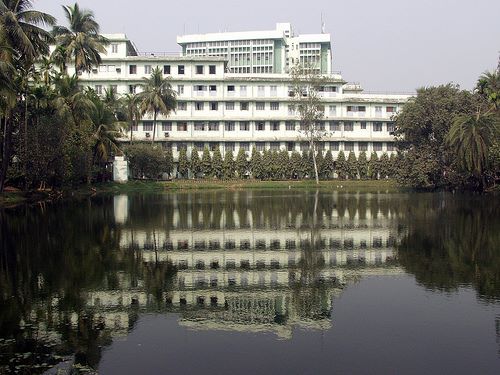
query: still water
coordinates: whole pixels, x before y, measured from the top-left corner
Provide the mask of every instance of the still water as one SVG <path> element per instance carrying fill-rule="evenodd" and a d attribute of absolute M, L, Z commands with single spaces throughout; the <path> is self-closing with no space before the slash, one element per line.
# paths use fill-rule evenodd
<path fill-rule="evenodd" d="M 101 374 L 335 374 L 443 374 L 499 374 L 500 370 L 500 198 L 491 196 L 478 197 L 442 194 L 399 194 L 292 190 L 268 191 L 221 191 L 136 195 L 99 196 L 81 201 L 25 206 L 0 210 L 0 373 L 40 373 L 65 360 L 81 372 L 97 371 Z"/>

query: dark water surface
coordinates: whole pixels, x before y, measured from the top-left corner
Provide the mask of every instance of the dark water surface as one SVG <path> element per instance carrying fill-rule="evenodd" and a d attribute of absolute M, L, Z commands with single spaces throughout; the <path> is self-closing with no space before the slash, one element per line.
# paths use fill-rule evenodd
<path fill-rule="evenodd" d="M 387 194 L 292 190 L 268 191 L 220 191 L 138 195 L 101 196 L 82 201 L 29 206 L 0 210 L 0 373 L 41 373 L 63 361 L 71 362 L 79 373 L 97 371 L 102 374 L 338 374 L 500 374 L 500 198 L 493 196 L 468 196 L 441 194 Z"/>

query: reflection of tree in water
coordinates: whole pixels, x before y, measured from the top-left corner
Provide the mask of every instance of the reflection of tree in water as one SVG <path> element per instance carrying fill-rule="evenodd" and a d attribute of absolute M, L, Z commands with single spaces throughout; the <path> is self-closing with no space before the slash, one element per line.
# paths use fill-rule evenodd
<path fill-rule="evenodd" d="M 120 229 L 113 224 L 113 206 L 108 198 L 98 198 L 87 204 L 76 202 L 31 209 L 24 207 L 14 210 L 0 212 L 0 337 L 7 339 L 0 346 L 0 372 L 11 372 L 29 365 L 30 373 L 41 372 L 59 361 L 58 355 L 75 355 L 75 362 L 95 369 L 99 362 L 102 348 L 110 344 L 112 327 L 106 327 L 101 316 L 88 306 L 88 292 L 102 289 L 111 290 L 119 289 L 125 280 L 131 287 L 136 279 L 150 273 L 154 275 L 146 279 L 155 279 L 158 273 L 142 268 L 142 257 L 134 251 L 120 250 Z M 128 321 L 133 324 L 137 315 L 131 308 Z M 157 285 L 152 283 L 151 289 Z"/>
<path fill-rule="evenodd" d="M 500 298 L 500 215 L 500 201 L 494 197 L 487 199 L 480 197 L 458 197 L 446 195 L 430 195 L 425 198 L 409 202 L 407 214 L 404 220 L 407 232 L 398 248 L 398 259 L 407 271 L 414 274 L 419 282 L 429 288 L 436 289 L 451 290 L 465 284 L 472 284 L 481 299 Z"/>

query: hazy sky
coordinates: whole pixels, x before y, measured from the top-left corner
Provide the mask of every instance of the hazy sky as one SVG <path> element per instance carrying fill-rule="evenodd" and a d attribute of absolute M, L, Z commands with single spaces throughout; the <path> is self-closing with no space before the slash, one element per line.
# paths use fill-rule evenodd
<path fill-rule="evenodd" d="M 319 33 L 321 29 L 321 15 L 331 36 L 333 48 L 334 70 L 341 71 L 347 81 L 360 82 L 366 90 L 399 92 L 412 91 L 418 87 L 454 82 L 466 89 L 471 89 L 482 72 L 496 69 L 500 48 L 500 0 L 494 0 L 317 0 L 298 1 L 266 0 L 229 1 L 213 0 L 164 1 L 160 0 L 129 1 L 116 0 L 79 0 L 79 6 L 93 10 L 103 33 L 124 32 L 134 42 L 140 51 L 161 51 L 176 52 L 180 49 L 176 43 L 176 35 L 224 31 L 273 30 L 276 22 L 290 22 L 298 33 Z M 59 23 L 66 24 L 61 6 L 74 3 L 58 0 L 34 0 L 34 8 L 50 13 L 56 17 Z"/>

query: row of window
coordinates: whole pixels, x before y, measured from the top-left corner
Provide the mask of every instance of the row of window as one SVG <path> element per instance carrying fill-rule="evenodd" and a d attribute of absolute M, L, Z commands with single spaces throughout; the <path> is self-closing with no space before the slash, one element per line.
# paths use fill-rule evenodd
<path fill-rule="evenodd" d="M 205 65 L 195 65 L 195 74 L 205 74 Z M 163 74 L 169 75 L 172 74 L 173 69 L 172 69 L 171 65 L 163 65 Z M 129 74 L 137 74 L 137 70 L 138 66 L 132 63 L 129 67 Z M 185 74 L 185 65 L 177 65 L 177 75 L 181 75 Z M 144 74 L 151 74 L 152 70 L 152 65 L 143 65 Z M 216 74 L 216 65 L 208 65 L 208 74 Z"/>
<path fill-rule="evenodd" d="M 232 250 L 239 248 L 242 250 L 260 249 L 280 250 L 284 245 L 284 249 L 291 250 L 299 248 L 307 248 L 311 246 L 310 241 L 306 240 L 302 240 L 298 241 L 289 239 L 282 242 L 278 239 L 274 239 L 270 241 L 263 239 L 256 239 L 253 246 L 249 239 L 241 239 L 238 246 L 235 240 L 228 240 L 221 244 L 220 240 L 200 241 L 194 241 L 193 245 L 191 246 L 193 250 L 217 250 L 221 249 Z M 329 248 L 332 249 L 355 249 L 353 248 L 367 249 L 370 244 L 372 248 L 394 247 L 396 243 L 395 237 L 389 237 L 384 241 L 382 237 L 375 237 L 371 240 L 361 239 L 358 246 L 355 242 L 353 238 L 345 238 L 343 241 L 339 238 L 322 239 L 315 244 L 316 248 L 321 250 Z M 176 247 L 179 250 L 186 250 L 190 248 L 189 241 L 179 240 Z M 165 241 L 162 246 L 163 250 L 173 251 L 175 247 L 173 241 Z M 215 269 L 219 268 L 219 262 L 215 260 L 210 264 L 210 268 Z M 154 250 L 154 245 L 151 243 L 143 245 L 145 250 Z M 205 261 L 199 259 L 195 264 Z M 187 267 L 188 261 L 179 261 L 185 263 Z M 243 262 L 250 264 L 248 260 Z"/>
<path fill-rule="evenodd" d="M 343 122 L 337 121 L 324 121 L 316 125 L 316 129 L 322 131 L 343 131 L 347 132 L 354 131 L 354 122 L 348 121 Z M 272 131 L 278 131 L 282 130 L 282 122 L 278 121 L 253 121 L 255 131 L 264 131 L 268 129 Z M 193 121 L 194 131 L 220 131 L 220 122 L 216 121 Z M 227 121 L 222 123 L 225 131 L 234 131 L 238 128 L 241 131 L 250 131 L 250 121 L 242 121 L 238 122 L 232 121 Z M 394 125 L 391 121 L 386 123 L 380 122 L 374 122 L 370 124 L 374 132 L 382 132 L 385 124 L 386 132 L 394 132 Z M 305 126 L 296 121 L 285 121 L 285 131 L 306 131 Z M 174 129 L 172 121 L 162 121 L 158 123 L 160 130 L 168 133 Z M 153 121 L 143 121 L 142 126 L 142 130 L 148 132 L 153 130 Z M 188 126 L 187 122 L 177 122 L 176 127 L 177 131 L 187 131 Z M 368 122 L 359 122 L 360 130 L 368 130 Z M 134 132 L 139 130 L 138 124 L 133 127 Z"/>
<path fill-rule="evenodd" d="M 259 151 L 269 150 L 276 151 L 283 149 L 290 152 L 298 150 L 305 151 L 309 150 L 309 142 L 163 142 L 161 146 L 165 149 L 175 149 L 178 151 L 194 147 L 201 151 L 207 146 L 211 152 L 219 148 L 226 151 L 230 150 L 234 152 L 238 143 L 239 148 L 249 152 L 254 147 Z M 321 151 L 357 151 L 361 152 L 376 151 L 385 151 L 392 152 L 396 150 L 393 142 L 370 142 L 326 141 L 317 143 L 317 149 Z"/>

